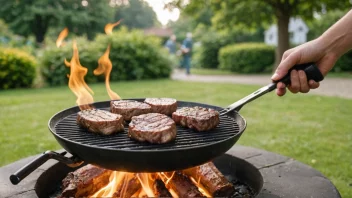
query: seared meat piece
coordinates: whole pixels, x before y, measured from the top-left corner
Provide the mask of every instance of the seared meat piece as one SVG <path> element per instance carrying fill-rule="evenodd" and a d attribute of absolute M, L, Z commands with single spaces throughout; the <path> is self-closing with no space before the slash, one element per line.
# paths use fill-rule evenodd
<path fill-rule="evenodd" d="M 175 139 L 177 131 L 175 122 L 169 117 L 163 114 L 155 113 L 148 113 L 150 114 L 145 114 L 137 116 L 132 117 L 132 120 L 129 125 L 128 136 L 138 141 L 142 142 L 146 141 L 152 143 L 156 143 L 160 144 L 169 142 Z"/>
<path fill-rule="evenodd" d="M 218 125 L 220 121 L 219 116 L 219 112 L 213 109 L 195 106 L 196 107 L 184 107 L 178 110 L 172 114 L 172 119 L 176 122 L 174 123 L 179 124 L 185 127 L 191 128 L 196 130 L 199 131 L 206 131 L 214 128 Z"/>
<path fill-rule="evenodd" d="M 128 100 L 119 100 L 117 101 L 111 101 L 111 103 L 110 108 L 112 113 L 114 113 L 121 114 L 124 118 L 124 120 L 129 121 L 130 121 L 133 116 L 137 116 L 143 114 L 150 113 L 151 111 L 151 106 L 145 103 L 140 102 L 136 101 Z"/>
<path fill-rule="evenodd" d="M 78 112 L 77 119 L 77 123 L 82 127 L 87 128 L 88 131 L 95 133 L 99 133 L 105 135 L 109 135 L 113 133 L 118 132 L 124 131 L 124 121 L 122 116 L 117 114 L 112 113 L 107 111 L 96 109 L 87 109 L 89 110 L 85 110 Z"/>
<path fill-rule="evenodd" d="M 176 99 L 168 98 L 146 98 L 144 102 L 148 104 L 152 107 L 152 112 L 155 113 L 159 113 L 167 115 L 170 115 L 177 110 L 177 103 Z"/>
<path fill-rule="evenodd" d="M 196 181 L 200 181 L 200 182 L 207 190 L 212 196 L 217 197 L 228 197 L 233 193 L 234 189 L 234 187 L 217 168 L 213 163 L 214 162 L 209 162 L 199 166 L 183 170 L 182 172 L 187 175 L 193 177 Z"/>
<path fill-rule="evenodd" d="M 109 178 L 112 171 L 101 168 L 91 165 L 87 165 L 80 168 L 75 171 L 70 173 L 63 179 L 62 183 L 62 187 L 63 191 L 62 192 L 61 197 L 86 197 L 92 195 L 96 192 L 101 188 L 105 186 L 109 183 Z"/>

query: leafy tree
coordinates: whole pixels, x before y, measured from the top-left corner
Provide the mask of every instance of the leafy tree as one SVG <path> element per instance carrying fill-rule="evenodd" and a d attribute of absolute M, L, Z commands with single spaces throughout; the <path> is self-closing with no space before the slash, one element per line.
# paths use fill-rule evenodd
<path fill-rule="evenodd" d="M 36 39 L 37 43 L 43 43 L 45 35 L 50 27 L 60 27 L 60 29 L 67 26 L 75 32 L 84 32 L 87 36 L 91 38 L 95 32 L 99 31 L 101 32 L 105 24 L 112 19 L 112 8 L 108 5 L 109 1 L 107 0 L 94 1 L 80 0 L 15 0 L 11 1 L 5 0 L 0 0 L 1 4 L 0 11 L 0 18 L 3 18 L 13 32 L 20 35 L 27 36 L 34 34 Z"/>
<path fill-rule="evenodd" d="M 331 11 L 324 14 L 319 15 L 316 19 L 309 22 L 308 24 L 310 31 L 309 29 L 308 36 L 309 41 L 318 37 L 324 32 L 331 26 L 335 23 L 348 12 L 345 10 L 334 10 L 336 11 Z"/>
<path fill-rule="evenodd" d="M 351 7 L 349 0 L 342 0 L 338 1 L 334 0 L 307 1 L 301 0 L 249 0 L 245 1 L 241 0 L 228 0 L 224 1 L 220 0 L 206 0 L 211 2 L 211 7 L 213 11 L 212 24 L 218 29 L 230 29 L 235 25 L 244 25 L 248 27 L 252 27 L 260 25 L 266 25 L 272 22 L 276 21 L 278 28 L 278 45 L 276 55 L 276 66 L 281 59 L 282 55 L 289 47 L 289 37 L 288 26 L 290 17 L 296 16 L 300 16 L 305 19 L 312 19 L 314 13 L 320 13 L 325 10 L 327 11 L 337 9 L 344 9 L 347 7 Z M 168 8 L 177 6 L 186 9 L 184 0 L 175 0 L 166 6 Z M 191 1 L 191 3 L 204 4 L 204 1 Z M 192 11 L 196 13 L 196 10 Z"/>
<path fill-rule="evenodd" d="M 156 14 L 152 8 L 144 1 L 140 0 L 129 0 L 128 4 L 123 4 L 120 6 L 116 8 L 115 17 L 115 21 L 122 19 L 121 25 L 124 25 L 131 29 L 133 28 L 137 28 L 141 29 L 151 27 L 155 25 L 158 25 L 158 21 L 156 15 Z"/>

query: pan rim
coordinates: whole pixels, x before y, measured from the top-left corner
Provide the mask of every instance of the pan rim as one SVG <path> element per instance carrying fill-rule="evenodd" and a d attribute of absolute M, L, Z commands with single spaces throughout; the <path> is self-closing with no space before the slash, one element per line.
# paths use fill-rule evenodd
<path fill-rule="evenodd" d="M 72 106 L 69 108 L 67 108 L 58 112 L 51 117 L 48 122 L 48 127 L 53 136 L 61 139 L 61 140 L 69 142 L 73 144 L 78 144 L 79 146 L 88 147 L 92 149 L 96 149 L 112 151 L 120 152 L 133 153 L 152 153 L 150 152 L 157 153 L 170 152 L 170 151 L 174 152 L 181 151 L 197 149 L 208 147 L 215 145 L 220 144 L 223 142 L 225 142 L 242 135 L 242 134 L 245 130 L 247 126 L 247 122 L 244 117 L 237 112 L 238 111 L 233 111 L 234 116 L 227 116 L 233 119 L 235 119 L 235 116 L 239 116 L 243 121 L 243 128 L 239 130 L 237 134 L 222 140 L 203 145 L 195 146 L 190 147 L 192 148 L 178 148 L 170 149 L 154 150 L 146 149 L 140 150 L 118 149 L 102 147 L 94 146 L 86 144 L 79 143 L 63 137 L 56 133 L 55 128 L 54 128 L 58 122 L 63 119 L 59 119 L 53 126 L 53 128 L 51 128 L 51 123 L 53 119 L 61 114 L 66 111 L 71 110 L 75 108 L 79 108 L 77 105 L 76 106 Z M 192 103 L 196 103 L 209 106 L 215 107 L 219 109 L 223 109 L 225 108 L 209 104 L 192 101 L 177 100 L 177 102 Z M 104 101 L 99 101 L 92 103 L 88 104 L 91 105 L 102 103 L 109 103 L 112 101 L 117 101 L 115 100 L 108 100 Z M 123 100 L 142 100 L 146 98 L 127 98 L 125 99 L 120 99 Z M 62 146 L 63 146 L 60 142 L 58 143 Z M 235 122 L 237 121 L 233 120 Z"/>

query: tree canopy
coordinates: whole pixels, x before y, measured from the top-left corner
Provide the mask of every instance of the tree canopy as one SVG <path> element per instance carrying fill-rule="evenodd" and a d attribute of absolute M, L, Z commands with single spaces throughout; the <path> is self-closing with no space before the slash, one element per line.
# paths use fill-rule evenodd
<path fill-rule="evenodd" d="M 111 19 L 113 12 L 113 8 L 109 7 L 108 0 L 97 1 L 69 0 L 64 1 L 60 0 L 27 0 L 23 1 L 15 0 L 13 1 L 2 1 L 2 4 L 0 8 L 0 17 L 4 19 L 5 22 L 9 24 L 10 29 L 15 33 L 20 35 L 27 36 L 34 34 L 38 43 L 43 42 L 45 35 L 50 27 L 59 27 L 62 29 L 67 25 L 72 31 L 86 34 L 88 37 L 92 37 L 94 33 L 102 28 L 107 19 Z"/>
<path fill-rule="evenodd" d="M 115 21 L 122 19 L 121 25 L 125 25 L 129 28 L 146 28 L 151 27 L 158 24 L 156 14 L 152 8 L 145 2 L 141 0 L 129 0 L 129 3 L 125 5 L 120 6 L 116 8 L 115 17 Z"/>
<path fill-rule="evenodd" d="M 154 26 L 157 22 L 156 14 L 150 6 L 145 2 L 141 0 L 137 0 L 121 1 L 125 3 L 111 5 L 111 0 L 8 0 L 1 0 L 0 16 L 8 25 L 11 30 L 16 34 L 26 36 L 34 35 L 36 39 L 37 43 L 42 43 L 45 37 L 48 32 L 60 32 L 64 27 L 68 27 L 71 32 L 77 35 L 85 35 L 89 39 L 93 39 L 96 33 L 103 33 L 105 24 L 114 22 L 123 19 L 121 24 L 125 25 L 130 28 L 144 28 Z"/>

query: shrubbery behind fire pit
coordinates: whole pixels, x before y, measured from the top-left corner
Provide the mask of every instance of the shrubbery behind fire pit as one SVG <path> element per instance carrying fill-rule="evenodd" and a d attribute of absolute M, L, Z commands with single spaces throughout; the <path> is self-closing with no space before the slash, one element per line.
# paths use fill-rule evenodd
<path fill-rule="evenodd" d="M 94 41 L 89 41 L 84 38 L 77 39 L 77 43 L 79 52 L 81 65 L 88 68 L 88 73 L 85 79 L 87 83 L 98 82 L 104 80 L 103 76 L 93 76 L 93 70 L 97 68 L 99 58 L 105 51 L 108 45 L 111 44 L 110 60 L 112 61 L 113 68 L 111 74 L 110 81 L 147 79 L 166 78 L 171 74 L 172 69 L 171 67 L 172 63 L 168 56 L 168 52 L 161 47 L 161 40 L 151 36 L 144 35 L 143 32 L 137 30 L 129 31 L 122 27 L 119 31 L 115 31 L 112 35 L 108 35 L 102 34 L 98 35 Z M 70 61 L 72 54 L 72 41 L 68 41 L 63 47 L 58 48 L 52 44 L 46 48 L 41 59 L 42 67 L 42 73 L 47 83 L 52 86 L 67 84 L 68 81 L 67 74 L 69 74 L 69 68 L 64 65 L 64 59 Z"/>
<path fill-rule="evenodd" d="M 34 57 L 23 51 L 17 49 L 13 49 L 7 48 L 9 49 L 0 49 L 0 89 L 20 88 L 25 87 L 30 87 L 35 79 L 36 71 L 36 61 Z"/>

